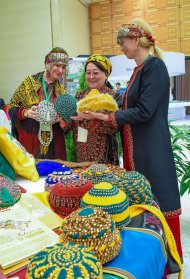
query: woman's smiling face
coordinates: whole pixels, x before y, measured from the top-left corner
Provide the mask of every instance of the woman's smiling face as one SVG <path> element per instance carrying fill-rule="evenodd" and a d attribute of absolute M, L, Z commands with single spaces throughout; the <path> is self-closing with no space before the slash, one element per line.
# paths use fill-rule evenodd
<path fill-rule="evenodd" d="M 100 70 L 97 66 L 90 62 L 90 63 L 87 64 L 86 69 L 85 76 L 87 84 L 88 85 L 90 89 L 96 89 L 100 90 L 105 83 L 105 82 L 107 78 L 106 73 Z"/>

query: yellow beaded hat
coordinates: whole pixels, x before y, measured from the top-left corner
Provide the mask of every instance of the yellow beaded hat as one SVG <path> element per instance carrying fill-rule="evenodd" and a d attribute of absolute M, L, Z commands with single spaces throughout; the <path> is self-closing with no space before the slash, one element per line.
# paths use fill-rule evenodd
<path fill-rule="evenodd" d="M 114 112 L 118 110 L 118 106 L 117 103 L 110 94 L 105 93 L 101 93 L 96 89 L 92 89 L 86 96 L 86 97 L 80 100 L 77 104 L 77 112 L 93 111 L 96 112 Z"/>
<path fill-rule="evenodd" d="M 123 172 L 118 180 L 117 185 L 120 189 L 124 191 L 128 197 L 130 205 L 137 204 L 152 204 L 154 200 L 154 198 L 151 190 L 151 186 L 147 179 L 141 174 L 139 172 L 133 171 L 127 171 Z"/>
<path fill-rule="evenodd" d="M 98 259 L 102 264 L 107 262 L 113 259 L 118 254 L 121 247 L 121 239 L 120 234 L 113 221 L 110 215 L 103 211 L 99 208 L 93 207 L 87 207 L 85 208 L 76 210 L 63 220 L 63 223 L 60 230 L 61 232 L 60 238 L 60 242 L 65 243 L 70 241 L 75 243 L 84 245 L 88 248 L 95 253 Z"/>
<path fill-rule="evenodd" d="M 111 215 L 118 229 L 122 229 L 123 227 L 128 225 L 131 219 L 129 213 L 128 206 L 129 208 L 129 202 L 127 197 L 125 193 L 114 185 L 110 183 L 106 182 L 100 182 L 99 184 L 95 184 L 82 198 L 80 203 L 80 207 L 85 207 L 91 205 L 99 207 L 103 210 Z"/>
<path fill-rule="evenodd" d="M 53 246 L 48 247 L 43 250 L 35 255 L 31 260 L 28 265 L 26 279 L 62 279 L 84 279 L 82 278 L 102 279 L 102 265 L 98 260 L 95 254 L 86 247 L 81 245 L 77 245 L 72 243 L 67 243 L 63 245 L 61 244 L 56 244 Z"/>
<path fill-rule="evenodd" d="M 100 182 L 108 182 L 112 183 L 116 181 L 116 178 L 111 170 L 106 167 L 106 165 L 102 164 L 93 164 L 93 165 L 89 167 L 89 168 L 82 172 L 82 176 L 86 179 L 91 181 L 93 183 L 91 184 L 96 184 Z"/>

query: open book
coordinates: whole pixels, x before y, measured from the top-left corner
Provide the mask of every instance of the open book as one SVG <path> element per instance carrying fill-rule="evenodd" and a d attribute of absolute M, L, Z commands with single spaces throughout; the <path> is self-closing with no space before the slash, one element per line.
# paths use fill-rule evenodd
<path fill-rule="evenodd" d="M 59 241 L 59 236 L 44 224 L 44 216 L 49 216 L 46 211 L 47 208 L 42 204 L 42 209 L 41 204 L 36 198 L 31 196 L 27 194 L 24 194 L 20 201 L 12 207 L 6 210 L 0 211 L 0 267 L 3 269 L 10 267 L 24 260 L 29 258 L 44 248 L 53 245 Z M 47 225 L 52 226 L 48 220 Z M 40 222 L 39 219 L 43 219 Z"/>

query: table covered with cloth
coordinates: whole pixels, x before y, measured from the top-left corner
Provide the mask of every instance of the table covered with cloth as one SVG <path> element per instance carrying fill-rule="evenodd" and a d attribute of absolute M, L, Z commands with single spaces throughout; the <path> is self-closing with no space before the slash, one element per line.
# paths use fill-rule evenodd
<path fill-rule="evenodd" d="M 134 278 L 139 279 L 157 279 L 166 278 L 164 274 L 165 269 L 168 259 L 167 244 L 165 240 L 165 235 L 160 220 L 150 212 L 145 211 L 139 215 L 133 218 L 129 226 L 125 228 L 121 231 L 122 242 L 122 246 L 120 251 L 117 257 L 111 261 L 103 265 L 103 279 L 113 279 L 126 278 L 130 279 Z M 47 201 L 48 197 L 47 191 L 42 193 L 36 193 L 36 197 L 47 206 L 49 206 Z M 26 279 L 26 268 L 8 277 L 9 278 L 16 277 L 20 279 Z M 179 271 L 175 261 L 170 261 L 170 267 L 173 272 Z M 19 180 L 18 183 L 23 187 L 27 184 L 26 180 Z M 40 184 L 44 183 L 44 179 L 40 179 Z"/>

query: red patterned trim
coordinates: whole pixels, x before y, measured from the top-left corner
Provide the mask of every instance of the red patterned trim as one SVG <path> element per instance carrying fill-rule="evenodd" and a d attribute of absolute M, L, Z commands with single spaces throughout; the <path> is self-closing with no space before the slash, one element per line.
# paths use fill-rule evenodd
<path fill-rule="evenodd" d="M 166 217 L 172 217 L 181 215 L 182 211 L 180 207 L 179 209 L 172 211 L 163 212 L 164 217 L 168 218 Z"/>
<path fill-rule="evenodd" d="M 118 129 L 118 125 L 115 117 L 115 113 L 110 113 L 108 116 L 108 120 L 113 127 L 117 129 Z"/>
<path fill-rule="evenodd" d="M 134 170 L 135 170 L 135 165 L 133 155 L 133 151 L 134 149 L 133 144 L 133 140 L 131 128 L 131 125 L 127 124 L 128 125 L 125 125 L 123 129 L 124 135 L 124 148 L 123 146 L 124 154 L 124 168 L 129 171 Z M 125 110 L 127 109 L 127 99 L 129 90 L 135 80 L 136 77 L 138 73 L 147 62 L 152 56 L 150 56 L 144 63 L 136 67 L 135 68 L 133 73 L 131 77 L 126 90 L 124 94 L 122 106 L 122 109 Z"/>

